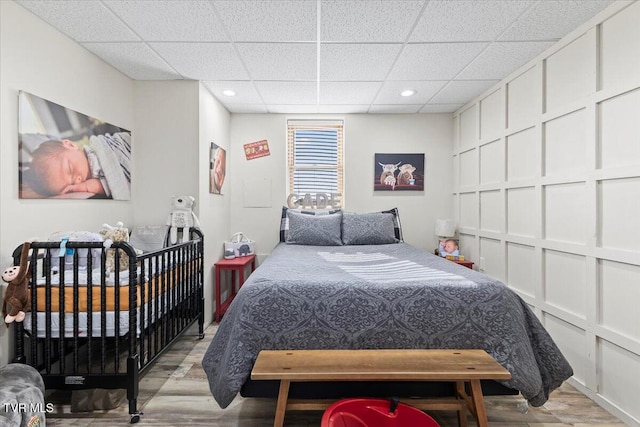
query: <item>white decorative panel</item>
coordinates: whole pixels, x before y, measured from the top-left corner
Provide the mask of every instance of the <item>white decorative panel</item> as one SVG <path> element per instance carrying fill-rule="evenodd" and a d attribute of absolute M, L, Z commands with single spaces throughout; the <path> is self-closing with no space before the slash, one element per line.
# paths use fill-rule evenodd
<path fill-rule="evenodd" d="M 480 102 L 480 131 L 481 139 L 485 140 L 489 138 L 499 137 L 505 127 L 504 112 L 504 97 L 502 89 L 500 89 L 485 98 Z"/>
<path fill-rule="evenodd" d="M 542 85 L 539 68 L 535 67 L 530 69 L 507 84 L 508 102 L 508 128 L 521 126 L 532 125 L 542 112 Z"/>
<path fill-rule="evenodd" d="M 476 241 L 475 236 L 471 235 L 463 234 L 459 234 L 459 244 L 460 254 L 464 255 L 466 259 L 476 262 L 473 260 L 476 255 Z"/>
<path fill-rule="evenodd" d="M 585 331 L 552 315 L 545 314 L 544 318 L 545 320 L 544 325 L 547 330 L 560 350 L 572 367 L 574 372 L 573 378 L 584 384 L 585 382 L 587 367 L 587 361 L 584 355 L 587 347 L 586 342 Z"/>
<path fill-rule="evenodd" d="M 637 225 L 640 214 L 640 178 L 629 178 L 603 181 L 599 183 L 599 209 L 601 213 L 600 224 L 600 245 L 605 248 L 640 251 L 640 229 Z"/>
<path fill-rule="evenodd" d="M 471 185 L 478 185 L 478 167 L 477 150 L 473 149 L 460 154 L 460 186 L 463 187 Z"/>
<path fill-rule="evenodd" d="M 586 260 L 584 256 L 550 250 L 544 250 L 544 280 L 545 300 L 552 305 L 572 313 L 582 318 L 586 318 Z"/>
<path fill-rule="evenodd" d="M 479 124 L 478 115 L 478 109 L 477 104 L 475 104 L 460 114 L 460 148 L 462 149 L 475 146 L 478 140 L 478 128 Z"/>
<path fill-rule="evenodd" d="M 477 228 L 477 216 L 476 197 L 476 193 L 460 193 L 460 227 Z"/>
<path fill-rule="evenodd" d="M 484 273 L 499 280 L 504 281 L 504 254 L 501 246 L 500 241 L 494 239 L 482 238 L 480 240 L 480 257 L 485 257 L 485 266 Z"/>
<path fill-rule="evenodd" d="M 586 197 L 586 188 L 585 183 L 579 183 L 563 184 L 546 186 L 544 192 L 544 206 L 545 210 L 544 221 L 545 238 L 551 240 L 584 244 L 586 243 L 586 217 L 585 213 L 587 208 Z"/>
<path fill-rule="evenodd" d="M 638 378 L 640 378 L 640 356 L 603 339 L 598 342 L 598 365 L 596 371 L 598 375 L 599 393 L 606 399 L 616 406 L 623 408 L 628 412 L 630 416 L 640 420 L 640 405 L 638 405 Z"/>
<path fill-rule="evenodd" d="M 507 190 L 507 233 L 513 235 L 517 235 L 529 237 L 535 237 L 536 233 L 536 222 L 535 187 L 527 187 Z"/>
<path fill-rule="evenodd" d="M 504 158 L 502 152 L 502 143 L 500 139 L 483 145 L 480 148 L 480 183 L 483 184 L 503 182 L 504 177 Z"/>
<path fill-rule="evenodd" d="M 600 116 L 601 120 L 600 127 L 601 133 L 599 167 L 606 168 L 640 164 L 640 116 L 640 90 L 635 90 L 604 101 L 600 105 Z"/>
<path fill-rule="evenodd" d="M 502 231 L 503 213 L 504 212 L 501 192 L 497 190 L 493 191 L 488 191 L 480 192 L 480 229 L 487 231 L 500 232 Z"/>
<path fill-rule="evenodd" d="M 477 185 L 478 178 L 477 167 L 478 169 L 477 152 L 476 148 L 471 150 L 467 151 L 460 154 L 460 179 L 459 184 L 461 187 L 468 186 Z"/>
<path fill-rule="evenodd" d="M 583 109 L 560 117 L 546 123 L 545 126 L 545 136 L 544 151 L 545 159 L 544 168 L 546 176 L 559 175 L 564 175 L 579 172 L 584 172 L 586 160 L 586 133 L 585 110 Z"/>
<path fill-rule="evenodd" d="M 596 65 L 595 30 L 593 29 L 563 48 L 551 56 L 546 61 L 546 111 L 551 111 L 567 104 L 578 100 L 595 91 Z"/>
<path fill-rule="evenodd" d="M 640 24 L 640 2 L 636 2 L 627 8 L 624 13 L 618 13 L 603 23 L 601 27 L 601 61 L 602 83 L 604 89 L 620 86 L 635 81 L 640 73 Z"/>
<path fill-rule="evenodd" d="M 535 138 L 536 135 L 534 127 L 507 137 L 507 177 L 508 181 L 535 177 L 537 169 L 536 164 L 537 157 L 536 152 L 538 145 Z"/>
<path fill-rule="evenodd" d="M 600 324 L 606 328 L 640 341 L 640 312 L 637 308 L 640 297 L 640 266 L 604 260 L 599 260 L 599 280 Z"/>
<path fill-rule="evenodd" d="M 535 254 L 534 247 L 509 242 L 507 245 L 507 285 L 531 297 L 535 296 Z"/>

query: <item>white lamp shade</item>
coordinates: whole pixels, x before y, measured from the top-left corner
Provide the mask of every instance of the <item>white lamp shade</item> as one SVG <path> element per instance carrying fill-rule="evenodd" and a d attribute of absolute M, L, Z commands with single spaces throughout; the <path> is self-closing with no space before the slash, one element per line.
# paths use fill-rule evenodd
<path fill-rule="evenodd" d="M 456 224 L 455 220 L 451 219 L 437 219 L 435 226 L 435 235 L 439 237 L 454 237 L 456 230 Z"/>

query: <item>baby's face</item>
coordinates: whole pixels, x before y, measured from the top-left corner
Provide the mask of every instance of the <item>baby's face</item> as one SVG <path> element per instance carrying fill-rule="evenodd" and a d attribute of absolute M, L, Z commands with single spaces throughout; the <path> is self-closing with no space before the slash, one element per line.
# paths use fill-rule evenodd
<path fill-rule="evenodd" d="M 78 148 L 65 147 L 66 149 L 57 156 L 55 165 L 51 168 L 47 178 L 49 188 L 59 194 L 69 185 L 76 184 L 86 181 L 90 175 L 89 162 L 83 150 Z"/>
<path fill-rule="evenodd" d="M 451 241 L 449 241 L 444 244 L 444 246 L 445 252 L 450 253 L 457 249 L 455 242 Z"/>

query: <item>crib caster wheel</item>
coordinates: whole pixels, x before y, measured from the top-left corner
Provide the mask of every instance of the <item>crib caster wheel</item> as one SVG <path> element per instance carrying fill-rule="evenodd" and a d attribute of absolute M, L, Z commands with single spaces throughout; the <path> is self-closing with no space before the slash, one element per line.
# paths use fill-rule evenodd
<path fill-rule="evenodd" d="M 131 414 L 130 424 L 134 424 L 139 422 L 140 420 L 141 415 L 143 415 L 143 413 L 139 412 L 137 413 Z"/>

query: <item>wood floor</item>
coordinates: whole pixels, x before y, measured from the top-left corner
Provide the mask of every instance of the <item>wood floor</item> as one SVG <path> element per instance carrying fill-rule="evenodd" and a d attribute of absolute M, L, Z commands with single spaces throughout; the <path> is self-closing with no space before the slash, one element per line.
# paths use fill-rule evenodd
<path fill-rule="evenodd" d="M 213 325 L 206 329 L 205 340 L 198 340 L 196 332 L 188 332 L 163 355 L 140 382 L 139 408 L 144 413 L 139 424 L 143 426 L 201 426 L 224 427 L 272 427 L 276 400 L 264 399 L 244 399 L 238 396 L 227 409 L 221 410 L 211 395 L 201 361 L 217 326 Z M 562 427 L 566 426 L 593 427 L 624 426 L 622 422 L 569 385 L 564 384 L 561 388 L 553 392 L 549 400 L 543 407 L 526 409 L 526 402 L 520 396 L 486 397 L 485 401 L 490 427 Z M 54 413 L 47 415 L 47 426 L 105 426 L 126 425 L 129 421 L 127 400 L 116 409 L 89 413 L 70 413 L 69 405 L 57 404 Z M 286 414 L 285 427 L 319 427 L 322 414 L 320 411 L 291 411 Z M 457 421 L 454 413 L 432 412 L 432 416 L 443 427 L 457 427 Z M 475 426 L 473 419 L 469 414 L 469 426 Z"/>

